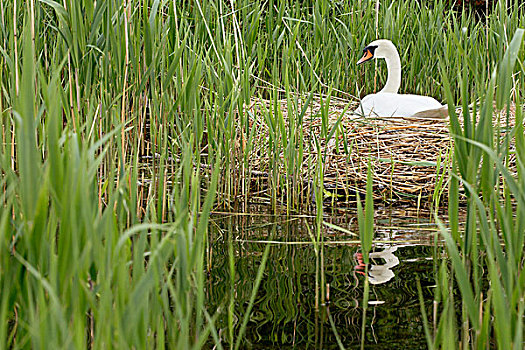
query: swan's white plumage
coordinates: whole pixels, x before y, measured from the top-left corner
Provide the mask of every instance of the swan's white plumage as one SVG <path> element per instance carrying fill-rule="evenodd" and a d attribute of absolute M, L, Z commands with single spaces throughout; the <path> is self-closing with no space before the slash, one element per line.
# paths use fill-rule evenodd
<path fill-rule="evenodd" d="M 362 100 L 360 105 L 355 112 L 367 116 L 390 117 L 410 117 L 422 112 L 438 109 L 442 109 L 445 107 L 432 97 L 425 96 L 379 92 L 379 93 L 367 95 Z"/>
<path fill-rule="evenodd" d="M 388 76 L 387 81 L 383 89 L 378 93 L 365 96 L 362 100 L 359 107 L 353 112 L 356 114 L 367 116 L 386 117 L 416 117 L 441 118 L 447 116 L 447 108 L 432 97 L 418 95 L 398 94 L 401 78 L 401 67 L 400 58 L 397 50 L 393 43 L 388 40 L 382 39 L 371 42 L 365 49 L 367 53 L 358 63 L 364 62 L 372 58 L 384 58 L 387 64 Z"/>

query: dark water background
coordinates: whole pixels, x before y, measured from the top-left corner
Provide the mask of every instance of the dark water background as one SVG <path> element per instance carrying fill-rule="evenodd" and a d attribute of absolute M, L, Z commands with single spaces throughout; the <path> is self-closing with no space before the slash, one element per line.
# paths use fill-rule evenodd
<path fill-rule="evenodd" d="M 363 313 L 364 266 L 360 254 L 359 238 L 323 225 L 324 242 L 317 253 L 310 234 L 316 235 L 314 218 L 306 216 L 290 217 L 266 215 L 264 209 L 252 215 L 220 214 L 214 216 L 211 225 L 207 260 L 208 274 L 206 297 L 210 313 L 214 313 L 220 307 L 222 311 L 216 322 L 217 329 L 224 344 L 228 342 L 228 320 L 226 311 L 234 294 L 236 335 L 248 305 L 261 259 L 267 244 L 271 244 L 267 264 L 246 331 L 246 342 L 242 348 L 266 349 L 307 348 L 338 348 L 335 334 L 329 318 L 331 317 L 343 345 L 347 348 L 359 348 Z M 369 305 L 366 316 L 366 349 L 422 349 L 426 346 L 417 289 L 417 277 L 421 282 L 427 314 L 431 323 L 434 286 L 434 256 L 440 256 L 441 250 L 433 245 L 436 226 L 427 219 L 414 217 L 412 212 L 400 210 L 379 212 L 376 222 L 376 236 L 369 273 L 370 289 Z M 326 216 L 323 220 L 343 227 L 351 232 L 358 232 L 354 213 L 347 212 Z M 316 308 L 316 298 L 321 305 L 320 295 L 323 291 L 329 302 Z M 230 274 L 230 257 L 234 260 L 235 272 L 233 283 Z M 323 273 L 326 288 L 321 289 L 321 280 Z"/>

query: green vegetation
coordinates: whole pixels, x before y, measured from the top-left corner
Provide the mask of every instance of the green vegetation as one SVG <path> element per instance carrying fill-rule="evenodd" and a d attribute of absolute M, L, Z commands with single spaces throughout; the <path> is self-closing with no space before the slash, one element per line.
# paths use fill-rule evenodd
<path fill-rule="evenodd" d="M 525 301 L 525 274 L 523 270 L 525 243 L 525 198 L 524 155 L 525 135 L 523 131 L 523 101 L 520 96 L 521 82 L 513 83 L 513 73 L 525 32 L 523 29 L 517 29 L 498 67 L 494 69 L 486 91 L 479 96 L 481 101 L 479 119 L 470 116 L 467 112 L 463 112 L 464 122 L 462 127 L 454 110 L 450 107 L 451 129 L 455 142 L 449 209 L 452 213 L 459 207 L 458 181 L 464 186 L 467 198 L 466 223 L 463 233 L 458 230 L 459 223 L 457 215 L 451 215 L 450 232 L 441 223 L 441 229 L 452 264 L 449 268 L 444 262 L 439 265 L 439 283 L 435 301 L 442 304 L 442 312 L 433 342 L 429 339 L 429 348 L 452 347 L 457 343 L 457 328 L 462 329 L 459 339 L 465 348 L 487 348 L 494 338 L 498 349 L 523 349 L 523 328 Z M 493 114 L 504 109 L 509 116 L 512 103 L 510 88 L 515 88 L 517 105 L 515 113 L 516 127 L 509 128 L 509 117 L 500 122 L 501 128 L 508 128 L 503 137 L 492 126 Z M 453 305 L 452 286 L 457 283 L 461 294 L 461 311 L 457 311 Z M 452 100 L 450 83 L 444 78 L 447 97 Z M 461 93 L 466 96 L 466 84 L 460 84 Z M 455 324 L 459 313 L 462 322 L 460 328 Z M 463 111 L 468 110 L 468 101 L 463 100 Z M 468 76 L 468 67 L 457 75 Z M 516 163 L 517 173 L 513 174 L 511 164 Z M 515 150 L 510 147 L 510 140 L 515 141 Z"/>
<path fill-rule="evenodd" d="M 468 10 L 452 11 L 446 1 L 257 1 L 9 0 L 0 2 L 0 332 L 0 348 L 201 348 L 205 343 L 240 348 L 270 248 L 264 250 L 245 317 L 241 321 L 234 318 L 234 290 L 220 308 L 209 310 L 205 298 L 205 254 L 209 243 L 208 218 L 213 207 L 242 209 L 252 196 L 263 196 L 249 191 L 253 176 L 249 156 L 256 150 L 271 160 L 265 197 L 273 206 L 284 205 L 288 214 L 316 202 L 316 243 L 318 268 L 322 271 L 323 161 L 311 164 L 312 174 L 301 174 L 297 165 L 312 161 L 303 154 L 306 142 L 316 144 L 320 155 L 319 139 L 331 140 L 337 131 L 328 127 L 326 108 L 317 115 L 322 125 L 320 135 L 306 135 L 302 127 L 306 111 L 314 97 L 326 104 L 336 97 L 349 102 L 381 85 L 387 70 L 360 70 L 354 65 L 366 43 L 379 36 L 391 39 L 399 46 L 404 72 L 401 91 L 431 95 L 449 104 L 455 148 L 449 185 L 449 229 L 441 229 L 451 261 L 436 262 L 438 314 L 433 328 L 427 323 L 428 347 L 485 348 L 494 343 L 501 349 L 523 348 L 525 193 L 525 143 L 522 111 L 525 81 L 523 38 L 525 7 L 519 0 L 499 1 L 485 18 L 478 19 Z M 244 108 L 255 96 L 270 100 L 270 108 L 263 111 L 266 135 Z M 368 246 L 372 238 L 372 196 L 368 194 L 359 220 Z M 462 192 L 467 196 L 465 230 L 461 233 L 458 214 Z M 215 320 L 227 314 L 226 335 L 219 332 Z M 494 130 L 491 116 L 504 110 L 499 127 L 508 131 Z M 278 100 L 285 99 L 290 112 L 285 122 Z M 318 274 L 321 301 L 325 299 L 323 273 Z M 455 104 L 463 107 L 463 125 L 454 112 Z M 230 248 L 230 272 L 235 277 L 234 250 Z M 504 118 L 515 110 L 515 128 Z M 312 198 L 298 196 L 311 187 Z M 458 284 L 461 295 L 450 292 Z"/>

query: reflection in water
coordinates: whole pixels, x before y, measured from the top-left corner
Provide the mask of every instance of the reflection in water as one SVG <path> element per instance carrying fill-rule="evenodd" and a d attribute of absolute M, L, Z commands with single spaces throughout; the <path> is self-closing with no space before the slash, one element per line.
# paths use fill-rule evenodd
<path fill-rule="evenodd" d="M 267 263 L 246 329 L 246 345 L 258 349 L 268 349 L 294 347 L 303 348 L 337 348 L 337 342 L 331 323 L 332 321 L 345 348 L 359 348 L 362 321 L 363 279 L 359 265 L 359 245 L 354 243 L 320 245 L 317 249 L 311 242 L 307 226 L 314 226 L 305 219 L 266 217 L 260 216 L 236 216 L 215 218 L 210 226 L 209 248 L 207 257 L 209 273 L 205 293 L 208 312 L 213 315 L 217 309 L 226 310 L 231 307 L 233 311 L 234 335 L 238 333 L 250 299 L 262 254 L 267 245 L 266 241 L 279 242 L 272 244 Z M 391 243 L 393 236 L 406 235 L 412 240 L 416 236 L 415 229 L 405 229 L 396 224 L 395 229 L 379 231 L 376 236 L 379 240 L 389 241 L 389 246 L 382 250 L 371 254 L 369 274 L 371 304 L 367 313 L 367 327 L 365 343 L 368 347 L 376 349 L 408 348 L 425 348 L 426 344 L 421 326 L 421 317 L 416 285 L 416 275 L 421 280 L 427 309 L 431 310 L 434 280 L 432 254 L 433 248 L 427 245 L 398 246 Z M 229 341 L 229 313 L 224 311 L 217 313 L 216 326 L 218 335 L 225 346 Z M 323 233 L 326 241 L 356 241 L 354 236 L 344 237 L 328 228 Z M 230 263 L 230 258 L 234 267 L 234 276 Z M 352 227 L 348 227 L 349 231 L 356 232 Z"/>
<path fill-rule="evenodd" d="M 379 252 L 373 252 L 369 254 L 370 260 L 370 264 L 368 272 L 370 283 L 375 285 L 385 283 L 391 280 L 395 275 L 391 269 L 399 264 L 399 260 L 393 253 L 397 251 L 398 247 L 396 245 Z M 365 265 L 363 260 L 362 253 L 358 252 L 355 256 L 358 262 L 355 268 L 357 273 L 364 275 Z M 378 259 L 384 260 L 385 264 L 376 264 Z"/>

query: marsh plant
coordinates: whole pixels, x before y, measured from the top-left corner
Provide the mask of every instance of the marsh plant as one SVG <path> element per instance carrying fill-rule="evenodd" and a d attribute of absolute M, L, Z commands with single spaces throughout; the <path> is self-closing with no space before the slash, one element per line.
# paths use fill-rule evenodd
<path fill-rule="evenodd" d="M 441 184 L 450 188 L 450 229 L 442 229 L 451 263 L 436 265 L 436 313 L 426 327 L 429 347 L 455 347 L 459 341 L 466 347 L 484 348 L 495 342 L 501 349 L 522 348 L 524 294 L 523 253 L 524 211 L 522 98 L 524 82 L 522 37 L 525 18 L 522 1 L 498 1 L 484 18 L 475 17 L 468 8 L 452 10 L 447 1 L 261 1 L 9 0 L 0 2 L 0 348 L 198 348 L 207 345 L 242 347 L 247 322 L 262 275 L 269 248 L 264 252 L 246 315 L 235 318 L 235 290 L 219 309 L 207 310 L 205 287 L 205 258 L 208 242 L 208 218 L 213 207 L 242 208 L 254 197 L 263 197 L 272 206 L 283 205 L 287 214 L 308 207 L 314 200 L 320 217 L 323 209 L 323 161 L 311 162 L 311 182 L 296 167 L 311 160 L 302 153 L 307 142 L 316 145 L 337 135 L 326 124 L 326 111 L 319 114 L 322 135 L 304 135 L 302 118 L 314 97 L 327 103 L 334 97 L 353 104 L 360 95 L 374 91 L 385 78 L 386 69 L 359 71 L 355 65 L 365 44 L 378 37 L 389 38 L 399 46 L 404 71 L 403 92 L 424 94 L 448 102 L 455 148 L 450 181 Z M 263 193 L 251 193 L 252 167 L 249 160 L 254 149 L 263 149 L 271 164 L 266 171 L 269 185 Z M 515 110 L 516 126 L 508 130 L 508 138 L 493 140 L 492 113 Z M 271 102 L 263 114 L 264 130 L 250 118 L 245 108 L 255 97 Z M 360 214 L 366 245 L 371 243 L 373 209 L 369 198 Z M 460 233 L 457 213 L 465 194 L 468 200 L 466 230 Z M 278 100 L 285 100 L 290 112 L 285 122 Z M 456 117 L 455 105 L 463 106 L 463 126 Z M 220 314 L 228 315 L 228 324 L 215 324 Z M 307 185 L 311 197 L 296 196 Z M 509 160 L 515 160 L 517 173 L 509 171 Z M 449 293 L 457 283 L 462 294 Z"/>

